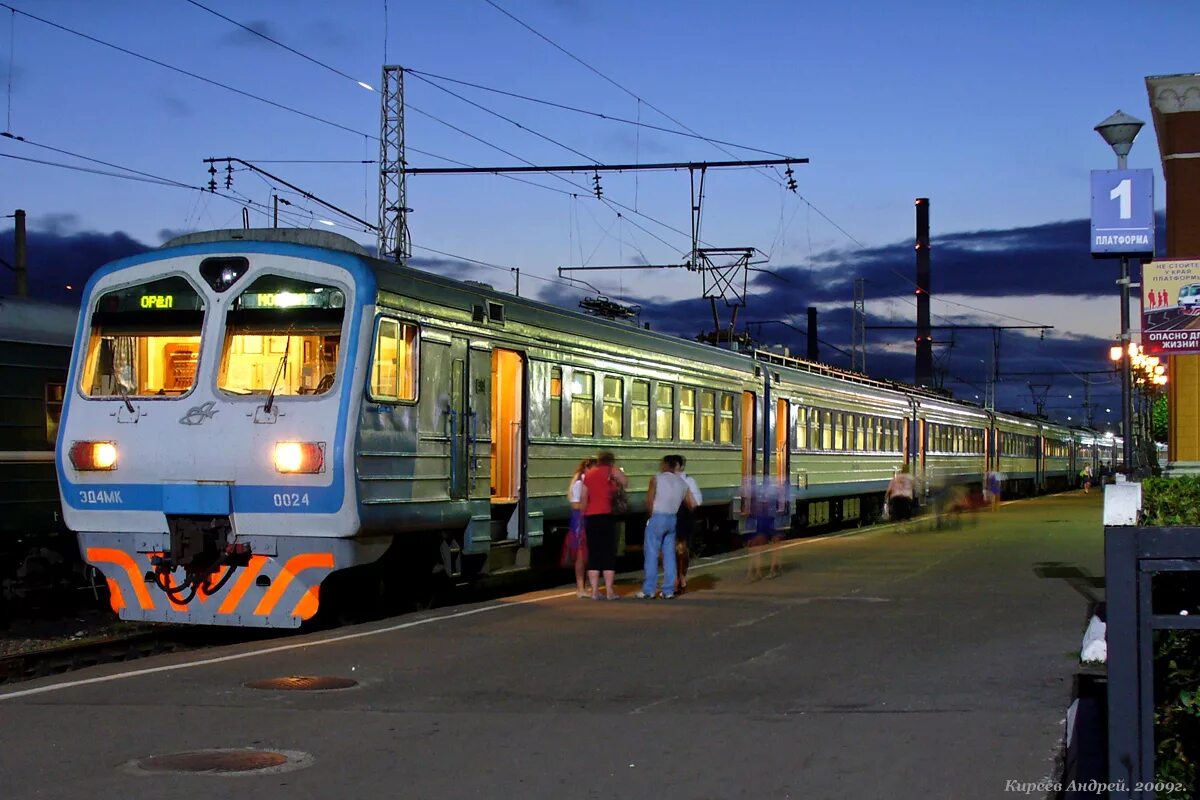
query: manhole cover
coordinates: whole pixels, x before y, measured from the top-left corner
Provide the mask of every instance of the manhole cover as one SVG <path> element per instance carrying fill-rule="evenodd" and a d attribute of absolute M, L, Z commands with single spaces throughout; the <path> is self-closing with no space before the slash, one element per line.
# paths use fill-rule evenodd
<path fill-rule="evenodd" d="M 248 682 L 244 684 L 247 688 L 267 690 L 282 690 L 315 691 L 343 689 L 350 688 L 358 685 L 357 681 L 347 678 L 327 676 L 288 676 L 284 677 Z"/>
<path fill-rule="evenodd" d="M 251 749 L 212 749 L 151 756 L 133 761 L 125 765 L 128 770 L 140 774 L 186 773 L 230 776 L 275 773 L 288 771 L 308 766 L 313 758 L 308 754 L 296 751 L 278 751 Z"/>

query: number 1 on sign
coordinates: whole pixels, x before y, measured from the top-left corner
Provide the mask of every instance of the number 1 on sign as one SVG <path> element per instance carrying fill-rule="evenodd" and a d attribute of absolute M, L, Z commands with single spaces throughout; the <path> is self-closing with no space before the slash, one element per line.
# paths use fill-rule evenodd
<path fill-rule="evenodd" d="M 1119 199 L 1120 203 L 1119 208 L 1119 215 L 1120 219 L 1125 220 L 1131 219 L 1132 215 L 1132 202 L 1131 179 L 1126 178 L 1110 191 L 1110 200 Z"/>

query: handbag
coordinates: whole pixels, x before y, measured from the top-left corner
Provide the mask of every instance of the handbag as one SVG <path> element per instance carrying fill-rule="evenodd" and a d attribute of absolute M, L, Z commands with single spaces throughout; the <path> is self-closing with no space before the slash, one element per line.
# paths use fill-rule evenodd
<path fill-rule="evenodd" d="M 611 507 L 613 515 L 623 515 L 629 513 L 629 503 L 628 496 L 624 487 L 609 478 L 612 485 L 611 500 Z"/>

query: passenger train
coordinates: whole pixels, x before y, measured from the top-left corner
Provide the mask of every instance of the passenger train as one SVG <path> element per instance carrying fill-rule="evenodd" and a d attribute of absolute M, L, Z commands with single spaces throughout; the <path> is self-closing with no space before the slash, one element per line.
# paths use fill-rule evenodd
<path fill-rule="evenodd" d="M 348 238 L 309 230 L 240 230 L 187 234 L 152 252 L 108 264 L 93 276 L 84 294 L 59 433 L 57 464 L 64 513 L 86 559 L 107 577 L 112 607 L 126 620 L 293 628 L 318 612 L 324 586 L 363 586 L 380 574 L 418 582 L 433 575 L 464 577 L 552 563 L 569 513 L 564 489 L 576 463 L 601 449 L 611 450 L 630 476 L 631 489 L 645 488 L 663 453 L 683 453 L 703 492 L 702 522 L 712 531 L 734 532 L 752 523 L 742 512 L 745 485 L 766 479 L 789 488 L 778 523 L 797 532 L 876 517 L 890 477 L 907 464 L 925 488 L 947 480 L 979 484 L 988 469 L 1006 473 L 1008 490 L 1020 493 L 1072 487 L 1084 462 L 1109 467 L 1120 447 L 1093 433 L 992 412 L 929 392 L 763 351 L 735 352 L 576 312 L 372 258 Z M 644 511 L 644 492 L 633 491 L 628 535 L 636 540 Z"/>
<path fill-rule="evenodd" d="M 64 594 L 71 593 L 82 581 L 82 567 L 74 537 L 62 522 L 54 463 L 54 454 L 66 384 L 71 344 L 77 325 L 76 310 L 68 306 L 20 297 L 0 297 L 0 437 L 0 624 L 21 605 L 31 612 L 31 605 L 61 606 L 71 604 Z"/>

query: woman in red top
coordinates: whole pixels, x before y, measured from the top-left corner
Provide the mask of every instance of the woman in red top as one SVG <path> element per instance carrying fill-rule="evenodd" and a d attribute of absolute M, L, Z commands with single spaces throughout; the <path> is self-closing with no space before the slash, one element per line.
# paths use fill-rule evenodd
<path fill-rule="evenodd" d="M 585 527 L 588 555 L 588 575 L 592 599 L 599 599 L 598 582 L 603 571 L 607 600 L 617 599 L 613 584 L 615 576 L 616 556 L 615 520 L 612 511 L 611 496 L 617 486 L 626 487 L 628 482 L 625 473 L 614 465 L 614 457 L 611 452 L 603 451 L 598 456 L 598 463 L 584 474 L 581 500 L 586 521 Z"/>

